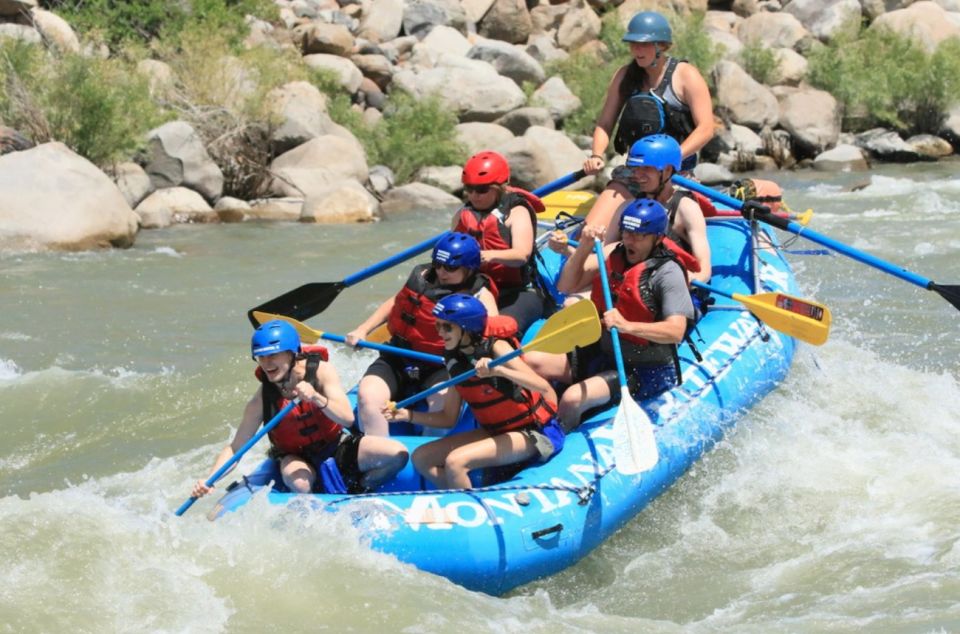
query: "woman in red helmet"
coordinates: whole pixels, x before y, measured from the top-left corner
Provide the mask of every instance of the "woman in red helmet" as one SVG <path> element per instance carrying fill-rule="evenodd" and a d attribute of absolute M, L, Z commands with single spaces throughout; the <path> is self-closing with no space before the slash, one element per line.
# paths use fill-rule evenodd
<path fill-rule="evenodd" d="M 498 306 L 501 314 L 508 315 L 516 320 L 521 333 L 544 313 L 543 294 L 533 286 L 536 275 L 535 260 L 535 239 L 536 213 L 544 210 L 543 203 L 537 197 L 527 191 L 509 186 L 510 168 L 505 158 L 497 152 L 483 151 L 470 158 L 464 166 L 462 174 L 466 203 L 453 217 L 453 230 L 472 235 L 481 245 L 481 271 L 494 281 L 499 291 Z"/>

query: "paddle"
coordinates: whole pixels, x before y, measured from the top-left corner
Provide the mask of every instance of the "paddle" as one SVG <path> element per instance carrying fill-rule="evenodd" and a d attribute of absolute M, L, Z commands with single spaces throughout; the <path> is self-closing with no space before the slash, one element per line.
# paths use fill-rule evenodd
<path fill-rule="evenodd" d="M 801 299 L 778 292 L 773 292 L 751 295 L 744 295 L 737 293 L 729 293 L 693 279 L 692 285 L 734 300 L 744 304 L 749 311 L 761 321 L 776 330 L 814 345 L 822 345 L 828 338 L 832 317 L 828 307 L 811 300 Z"/>
<path fill-rule="evenodd" d="M 580 301 L 554 314 L 545 322 L 535 338 L 512 352 L 490 362 L 490 368 L 500 365 L 526 352 L 537 350 L 551 353 L 562 354 L 570 351 L 577 346 L 586 346 L 598 340 L 601 331 L 599 319 L 595 306 L 589 301 Z M 469 379 L 476 374 L 476 370 L 472 369 L 394 404 L 395 409 L 405 408 L 435 393 Z"/>
<path fill-rule="evenodd" d="M 748 205 L 737 199 L 714 190 L 696 182 L 678 175 L 673 175 L 672 180 L 683 187 L 703 194 L 719 202 L 746 213 L 747 217 L 756 219 L 827 247 L 860 262 L 927 290 L 931 290 L 937 293 L 960 311 L 960 285 L 941 285 L 921 276 L 811 230 L 797 223 L 773 214 L 766 206 L 752 204 Z"/>
<path fill-rule="evenodd" d="M 380 262 L 363 269 L 345 278 L 339 282 L 321 282 L 309 283 L 296 288 L 251 309 L 247 313 L 248 318 L 254 327 L 260 326 L 253 313 L 257 312 L 281 314 L 300 320 L 305 320 L 324 311 L 344 289 L 362 281 L 430 249 L 449 232 L 444 232 L 408 248 Z M 562 188 L 579 180 L 586 175 L 581 169 L 533 190 L 533 195 L 542 196 Z"/>
<path fill-rule="evenodd" d="M 252 437 L 226 462 L 209 477 L 205 483 L 207 487 L 211 487 L 240 460 L 245 453 L 251 448 L 266 434 L 279 424 L 280 421 L 300 402 L 300 398 L 295 398 L 284 407 Z M 199 498 L 192 496 L 175 511 L 175 516 L 182 516 L 193 504 Z"/>
<path fill-rule="evenodd" d="M 659 455 L 652 423 L 647 415 L 633 398 L 628 389 L 618 330 L 614 327 L 610 327 L 611 337 L 621 391 L 621 401 L 613 423 L 614 453 L 615 463 L 618 471 L 628 475 L 647 471 L 657 464 Z M 602 240 L 596 239 L 594 245 L 603 292 L 606 309 L 611 311 L 613 307 L 603 251 Z"/>
<path fill-rule="evenodd" d="M 282 320 L 292 324 L 299 334 L 302 342 L 313 343 L 320 339 L 341 343 L 348 345 L 344 336 L 332 333 L 316 330 L 293 318 L 282 315 L 254 311 L 254 317 L 262 323 L 276 319 Z M 441 356 L 374 342 L 367 340 L 360 340 L 356 347 L 367 348 L 444 366 L 444 360 Z"/>

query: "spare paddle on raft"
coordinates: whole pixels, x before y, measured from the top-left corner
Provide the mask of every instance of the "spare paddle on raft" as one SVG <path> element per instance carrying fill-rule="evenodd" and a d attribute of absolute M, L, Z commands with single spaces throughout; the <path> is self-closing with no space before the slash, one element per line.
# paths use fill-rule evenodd
<path fill-rule="evenodd" d="M 615 464 L 618 471 L 628 475 L 647 471 L 657 464 L 659 456 L 653 425 L 645 411 L 638 405 L 629 392 L 620 344 L 619 333 L 615 327 L 610 327 L 611 337 L 621 392 L 621 399 L 613 425 L 613 443 Z M 596 239 L 594 245 L 603 292 L 605 305 L 608 311 L 614 309 L 606 269 L 602 240 Z M 593 304 L 593 302 L 583 301 L 577 303 L 586 303 Z"/>
<path fill-rule="evenodd" d="M 812 241 L 858 261 L 922 288 L 936 292 L 960 311 L 960 285 L 941 285 L 921 276 L 811 230 L 797 223 L 773 214 L 766 206 L 749 204 L 678 175 L 673 175 L 672 181 L 692 191 L 698 192 L 744 213 L 747 218 L 753 218 Z"/>
<path fill-rule="evenodd" d="M 210 488 L 237 463 L 247 451 L 255 445 L 261 438 L 278 425 L 281 420 L 301 401 L 299 397 L 292 400 L 285 406 L 253 436 L 226 462 L 206 480 L 205 485 Z M 194 503 L 199 498 L 192 496 L 175 511 L 175 516 L 182 516 Z"/>
<path fill-rule="evenodd" d="M 750 295 L 735 293 L 729 293 L 693 279 L 691 284 L 715 294 L 732 299 L 741 303 L 762 322 L 780 332 L 814 345 L 822 345 L 828 339 L 832 316 L 828 307 L 812 300 L 801 299 L 779 292 L 772 292 Z"/>
<path fill-rule="evenodd" d="M 254 316 L 254 312 L 258 312 L 287 315 L 299 320 L 305 320 L 324 311 L 344 289 L 362 281 L 430 249 L 444 236 L 450 232 L 445 232 L 410 247 L 380 262 L 365 268 L 337 282 L 321 282 L 309 283 L 296 288 L 251 309 L 246 314 L 254 328 L 260 325 Z M 579 180 L 586 175 L 582 170 L 578 170 L 532 191 L 535 196 L 542 196 L 560 189 Z"/>
<path fill-rule="evenodd" d="M 526 352 L 537 350 L 550 353 L 564 354 L 579 346 L 587 346 L 599 339 L 601 331 L 599 316 L 593 303 L 589 301 L 580 301 L 553 314 L 543 325 L 535 338 L 512 352 L 491 361 L 488 367 L 496 367 Z M 476 375 L 476 370 L 472 369 L 436 385 L 392 405 L 394 409 L 406 408 L 429 396 L 449 387 L 456 385 Z"/>
<path fill-rule="evenodd" d="M 303 342 L 308 343 L 314 343 L 321 339 L 348 345 L 344 336 L 332 333 L 316 330 L 293 318 L 278 314 L 272 314 L 254 310 L 254 317 L 261 323 L 272 320 L 283 320 L 293 325 Z M 444 365 L 444 360 L 441 356 L 366 340 L 359 340 L 356 347 L 366 348 L 440 365 Z"/>

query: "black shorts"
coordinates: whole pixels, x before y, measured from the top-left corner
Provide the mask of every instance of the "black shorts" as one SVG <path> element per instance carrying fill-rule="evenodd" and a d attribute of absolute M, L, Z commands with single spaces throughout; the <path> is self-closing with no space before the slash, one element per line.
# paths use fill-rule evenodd
<path fill-rule="evenodd" d="M 605 380 L 611 395 L 611 405 L 620 401 L 620 387 L 615 358 L 603 351 L 600 340 L 584 348 L 576 347 L 567 356 L 571 369 L 572 383 L 577 383 L 591 377 L 598 376 Z M 630 394 L 637 400 L 652 398 L 678 384 L 676 368 L 672 362 L 658 365 L 626 367 L 627 383 Z"/>
<path fill-rule="evenodd" d="M 507 289 L 501 292 L 498 298 L 498 306 L 499 314 L 512 316 L 518 323 L 518 337 L 521 337 L 532 324 L 543 316 L 545 311 L 544 299 L 541 293 L 533 288 L 529 287 L 522 289 Z"/>
<path fill-rule="evenodd" d="M 320 465 L 327 459 L 332 456 L 350 493 L 358 493 L 364 491 L 361 482 L 363 474 L 359 467 L 358 456 L 360 443 L 364 435 L 362 432 L 350 432 L 344 429 L 336 441 L 327 443 L 320 447 L 305 449 L 301 457 L 312 466 L 317 476 L 314 483 L 314 492 L 322 491 L 322 484 L 320 480 Z M 279 451 L 276 447 L 270 447 L 269 456 L 278 462 L 288 455 Z"/>
<path fill-rule="evenodd" d="M 445 367 L 425 362 L 421 362 L 386 353 L 382 353 L 367 369 L 364 376 L 375 376 L 380 378 L 387 384 L 392 400 L 397 400 L 448 379 L 449 375 Z"/>

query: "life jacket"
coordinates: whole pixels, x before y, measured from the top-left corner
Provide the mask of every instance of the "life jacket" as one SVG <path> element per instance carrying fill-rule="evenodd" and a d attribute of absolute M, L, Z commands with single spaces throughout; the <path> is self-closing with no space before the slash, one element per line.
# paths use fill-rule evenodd
<path fill-rule="evenodd" d="M 421 352 L 440 355 L 444 350 L 443 342 L 435 328 L 436 319 L 432 312 L 434 306 L 441 299 L 453 293 L 463 293 L 475 296 L 482 288 L 488 287 L 496 299 L 498 294 L 496 286 L 486 275 L 479 273 L 472 276 L 464 286 L 452 287 L 439 285 L 435 272 L 430 264 L 423 264 L 414 267 L 404 286 L 396 295 L 394 305 L 388 317 L 387 326 L 390 333 L 404 345 Z"/>
<path fill-rule="evenodd" d="M 672 88 L 672 79 L 679 63 L 685 61 L 674 58 L 668 58 L 664 75 L 660 83 L 652 90 L 644 90 L 645 72 L 631 62 L 620 86 L 620 93 L 624 100 L 624 104 L 619 115 L 614 144 L 616 151 L 621 154 L 627 152 L 636 140 L 654 134 L 663 133 L 675 138 L 680 144 L 695 128 L 690 108 L 679 100 Z"/>
<path fill-rule="evenodd" d="M 511 248 L 513 244 L 511 230 L 506 224 L 512 209 L 517 206 L 522 206 L 529 212 L 535 236 L 537 219 L 536 214 L 545 210 L 545 206 L 539 198 L 531 193 L 518 188 L 507 187 L 497 207 L 485 212 L 476 211 L 468 202 L 459 212 L 457 224 L 453 231 L 469 234 L 477 240 L 482 250 L 502 250 Z M 500 263 L 487 263 L 482 265 L 480 270 L 491 278 L 502 292 L 509 289 L 524 288 L 529 285 L 535 274 L 535 245 L 532 244 L 531 255 L 527 262 L 521 267 L 510 267 Z"/>
<path fill-rule="evenodd" d="M 695 257 L 668 238 L 665 238 L 648 259 L 631 266 L 627 263 L 624 245 L 620 244 L 611 252 L 605 263 L 613 306 L 629 321 L 651 323 L 659 320 L 661 308 L 649 283 L 652 273 L 669 261 L 674 261 L 683 269 L 687 278 L 689 272 L 697 272 L 701 269 Z M 591 299 L 602 314 L 606 309 L 601 279 L 599 275 L 593 280 Z M 646 339 L 620 332 L 620 338 L 640 347 L 668 344 L 656 344 Z"/>
<path fill-rule="evenodd" d="M 329 418 L 317 404 L 311 401 L 304 400 L 292 409 L 268 434 L 271 443 L 281 454 L 304 454 L 318 451 L 331 442 L 337 442 L 344 428 Z M 267 379 L 261 368 L 257 367 L 255 374 L 262 384 L 263 424 L 269 421 L 290 401 L 283 397 L 278 387 Z M 304 379 L 318 389 L 317 378 L 317 370 L 319 363 L 328 361 L 328 351 L 323 345 L 303 346 L 300 358 L 306 358 L 306 373 Z"/>
<path fill-rule="evenodd" d="M 459 395 L 470 407 L 478 424 L 494 434 L 531 427 L 541 428 L 556 415 L 556 404 L 546 399 L 542 394 L 521 387 L 502 377 L 481 378 L 474 376 L 455 386 Z M 517 323 L 511 316 L 494 316 L 488 318 L 482 341 L 475 344 L 473 355 L 468 357 L 459 350 L 445 351 L 446 365 L 452 377 L 474 368 L 476 360 L 483 357 L 493 358 L 493 345 L 497 339 L 507 339 L 516 345 Z"/>

